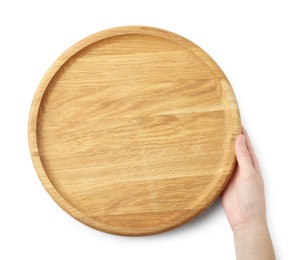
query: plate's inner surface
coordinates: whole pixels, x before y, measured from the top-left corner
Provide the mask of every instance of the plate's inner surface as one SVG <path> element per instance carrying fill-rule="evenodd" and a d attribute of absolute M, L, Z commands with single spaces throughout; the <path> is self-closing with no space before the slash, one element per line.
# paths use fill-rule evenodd
<path fill-rule="evenodd" d="M 54 187 L 66 201 L 85 215 L 100 223 L 122 228 L 137 229 L 175 225 L 185 221 L 185 217 L 206 208 L 210 202 L 220 191 L 228 178 L 234 160 L 231 144 L 232 132 L 230 107 L 221 85 L 223 80 L 226 85 L 225 77 L 221 78 L 221 71 L 216 68 L 212 71 L 197 54 L 172 41 L 159 37 L 141 34 L 129 34 L 105 39 L 88 46 L 69 59 L 59 70 L 49 84 L 42 100 L 37 121 L 37 141 L 39 154 L 45 171 Z"/>

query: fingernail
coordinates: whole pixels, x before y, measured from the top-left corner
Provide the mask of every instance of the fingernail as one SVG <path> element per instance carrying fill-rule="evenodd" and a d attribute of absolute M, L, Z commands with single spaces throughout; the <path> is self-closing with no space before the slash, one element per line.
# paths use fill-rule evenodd
<path fill-rule="evenodd" d="M 241 145 L 244 145 L 245 143 L 245 137 L 242 133 L 241 136 L 240 134 L 238 140 Z"/>

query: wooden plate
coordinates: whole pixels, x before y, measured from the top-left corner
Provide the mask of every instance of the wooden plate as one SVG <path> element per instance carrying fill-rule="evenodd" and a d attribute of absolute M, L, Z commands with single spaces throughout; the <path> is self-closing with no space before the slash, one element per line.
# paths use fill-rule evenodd
<path fill-rule="evenodd" d="M 214 61 L 200 48 L 188 40 L 170 32 L 155 28 L 132 26 L 111 29 L 97 33 L 84 39 L 70 48 L 55 61 L 42 80 L 33 100 L 29 123 L 29 141 L 32 159 L 39 177 L 47 191 L 62 208 L 75 218 L 89 226 L 106 232 L 123 235 L 144 235 L 162 232 L 177 227 L 194 217 L 209 206 L 219 195 L 228 181 L 235 166 L 235 159 L 233 146 L 236 135 L 240 133 L 240 122 L 238 106 L 230 84 L 224 74 Z"/>

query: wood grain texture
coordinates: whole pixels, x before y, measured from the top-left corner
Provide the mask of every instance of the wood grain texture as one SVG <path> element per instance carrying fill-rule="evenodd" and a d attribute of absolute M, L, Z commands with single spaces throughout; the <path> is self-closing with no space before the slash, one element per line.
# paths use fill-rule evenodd
<path fill-rule="evenodd" d="M 126 235 L 144 235 L 157 233 L 174 228 L 188 221 L 205 209 L 217 198 L 229 179 L 235 166 L 235 159 L 233 146 L 236 135 L 240 133 L 240 120 L 238 106 L 230 84 L 224 74 L 214 61 L 199 47 L 182 37 L 167 31 L 149 27 L 130 26 L 111 29 L 94 34 L 74 45 L 58 58 L 43 78 L 33 100 L 29 122 L 29 142 L 31 154 L 36 170 L 44 186 L 56 202 L 71 215 L 80 221 L 96 229 L 115 234 Z"/>

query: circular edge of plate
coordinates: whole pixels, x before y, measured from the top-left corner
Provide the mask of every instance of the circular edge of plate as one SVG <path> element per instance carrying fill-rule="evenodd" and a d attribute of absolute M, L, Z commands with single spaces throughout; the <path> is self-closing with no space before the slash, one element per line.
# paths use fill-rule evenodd
<path fill-rule="evenodd" d="M 88 226 L 101 231 L 112 234 L 130 236 L 137 236 L 157 234 L 176 228 L 184 224 L 194 218 L 199 214 L 206 209 L 192 210 L 187 214 L 183 220 L 174 225 L 166 225 L 142 229 L 134 228 L 129 229 L 127 228 L 108 226 L 107 224 L 101 223 L 86 215 L 70 204 L 56 189 L 48 177 L 39 155 L 37 140 L 37 124 L 40 105 L 42 101 L 44 93 L 46 90 L 50 81 L 64 64 L 79 51 L 94 43 L 107 38 L 117 36 L 128 34 L 143 34 L 161 37 L 173 41 L 186 48 L 199 48 L 203 53 L 209 57 L 210 61 L 220 68 L 212 58 L 198 46 L 189 40 L 181 36 L 166 30 L 153 27 L 143 26 L 122 26 L 101 31 L 86 37 L 69 48 L 60 56 L 56 60 L 48 70 L 42 79 L 35 93 L 30 110 L 28 126 L 28 139 L 30 152 L 33 163 L 38 176 L 44 187 L 55 202 L 70 215 L 79 221 Z M 232 88 L 224 73 L 223 73 L 226 83 L 220 83 L 228 97 L 227 98 L 232 108 L 233 140 L 241 131 L 241 120 L 238 105 Z M 223 183 L 218 192 L 208 203 L 208 208 L 219 196 L 227 184 L 231 176 L 230 174 Z M 236 165 L 236 159 L 235 159 L 231 166 L 231 173 Z"/>

